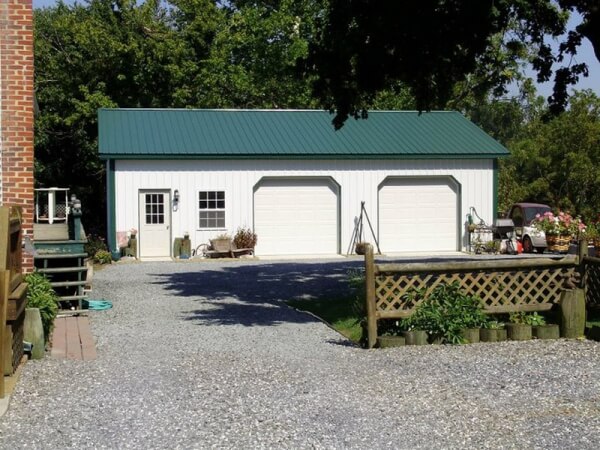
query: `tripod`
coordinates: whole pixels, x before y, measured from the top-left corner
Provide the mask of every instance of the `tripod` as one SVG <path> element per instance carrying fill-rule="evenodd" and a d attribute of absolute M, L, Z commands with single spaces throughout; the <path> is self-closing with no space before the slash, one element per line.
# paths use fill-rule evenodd
<path fill-rule="evenodd" d="M 350 245 L 348 249 L 347 254 L 352 253 L 355 246 L 358 242 L 362 242 L 363 238 L 363 217 L 365 217 L 373 238 L 375 242 L 377 248 L 378 254 L 381 254 L 379 244 L 368 215 L 365 209 L 365 203 L 363 200 L 361 203 L 361 210 L 359 218 L 356 222 L 351 239 Z"/>

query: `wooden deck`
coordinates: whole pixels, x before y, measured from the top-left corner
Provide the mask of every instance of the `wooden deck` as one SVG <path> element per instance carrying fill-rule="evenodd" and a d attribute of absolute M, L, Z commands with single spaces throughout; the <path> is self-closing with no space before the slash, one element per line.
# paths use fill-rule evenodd
<path fill-rule="evenodd" d="M 55 326 L 52 337 L 52 345 L 51 356 L 56 358 L 80 360 L 89 361 L 97 358 L 95 343 L 90 330 L 89 321 L 88 316 L 66 316 L 56 318 L 55 322 Z"/>

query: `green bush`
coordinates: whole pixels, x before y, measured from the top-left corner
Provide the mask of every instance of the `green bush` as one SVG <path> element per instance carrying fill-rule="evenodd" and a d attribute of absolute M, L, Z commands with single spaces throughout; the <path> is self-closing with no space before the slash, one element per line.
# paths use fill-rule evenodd
<path fill-rule="evenodd" d="M 253 231 L 248 228 L 243 228 L 239 227 L 237 231 L 233 238 L 233 242 L 237 249 L 253 248 L 256 246 L 257 240 L 257 235 Z"/>
<path fill-rule="evenodd" d="M 95 255 L 99 251 L 107 251 L 108 249 L 104 238 L 98 235 L 92 234 L 87 235 L 87 242 L 84 246 L 84 251 L 91 257 Z"/>
<path fill-rule="evenodd" d="M 110 252 L 105 250 L 98 250 L 94 255 L 94 262 L 98 263 L 99 264 L 110 264 L 112 261 L 112 257 Z"/>
<path fill-rule="evenodd" d="M 438 285 L 418 306 L 410 317 L 402 321 L 402 328 L 409 329 L 418 329 L 427 331 L 433 338 L 441 338 L 445 342 L 453 344 L 463 343 L 464 339 L 461 334 L 461 330 L 468 328 L 477 328 L 484 327 L 489 318 L 483 311 L 483 307 L 479 298 L 461 292 L 459 283 L 448 284 Z M 417 301 L 424 296 L 423 290 L 416 290 L 407 295 L 415 296 Z"/>
<path fill-rule="evenodd" d="M 27 305 L 28 308 L 39 308 L 44 332 L 45 341 L 48 342 L 51 333 L 54 326 L 54 321 L 58 312 L 58 297 L 54 291 L 48 279 L 42 274 L 35 272 L 25 276 L 25 280 L 28 284 Z"/>
<path fill-rule="evenodd" d="M 514 312 L 509 315 L 509 319 L 511 323 L 519 324 L 523 324 L 533 326 L 540 326 L 546 324 L 545 318 L 536 312 L 532 313 L 520 312 Z"/>

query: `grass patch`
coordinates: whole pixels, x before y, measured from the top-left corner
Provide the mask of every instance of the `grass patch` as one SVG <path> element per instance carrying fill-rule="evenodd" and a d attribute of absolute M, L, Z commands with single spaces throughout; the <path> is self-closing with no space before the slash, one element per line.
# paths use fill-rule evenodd
<path fill-rule="evenodd" d="M 356 312 L 355 301 L 351 298 L 346 297 L 344 298 L 305 300 L 290 300 L 286 302 L 289 306 L 302 311 L 307 311 L 313 314 L 329 324 L 337 331 L 353 342 L 359 343 L 362 336 L 362 329 L 360 325 L 360 318 Z"/>
<path fill-rule="evenodd" d="M 597 309 L 590 310 L 588 309 L 587 313 L 586 322 L 586 326 L 591 328 L 593 326 L 600 326 L 600 310 L 595 310 Z"/>

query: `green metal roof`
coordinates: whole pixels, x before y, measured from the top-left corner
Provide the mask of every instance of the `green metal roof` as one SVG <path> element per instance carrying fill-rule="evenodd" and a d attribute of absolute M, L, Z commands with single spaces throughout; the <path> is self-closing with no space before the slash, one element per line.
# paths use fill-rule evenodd
<path fill-rule="evenodd" d="M 459 113 L 449 112 L 371 111 L 367 120 L 349 119 L 341 130 L 335 131 L 331 122 L 333 116 L 325 111 L 311 110 L 205 110 L 183 109 L 100 109 L 98 113 L 99 129 L 99 152 L 102 159 L 349 159 L 448 158 L 495 158 L 508 155 L 508 150 Z"/>

